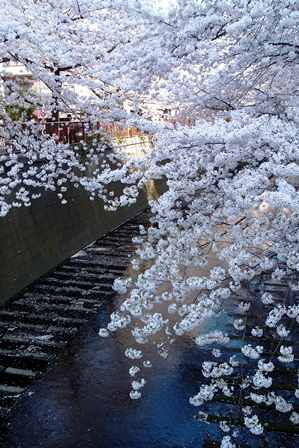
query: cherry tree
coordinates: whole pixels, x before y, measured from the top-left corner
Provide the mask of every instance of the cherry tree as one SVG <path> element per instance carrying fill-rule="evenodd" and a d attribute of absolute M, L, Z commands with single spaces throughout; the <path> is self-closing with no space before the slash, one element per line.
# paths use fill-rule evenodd
<path fill-rule="evenodd" d="M 132 93 L 121 88 L 115 81 L 118 75 L 121 79 L 125 74 L 115 73 L 113 52 L 117 50 L 123 52 L 127 43 L 136 39 L 136 32 L 144 26 L 137 15 L 133 31 L 129 5 L 125 2 L 97 1 L 69 1 L 47 2 L 34 0 L 11 2 L 3 0 L 1 3 L 3 15 L 1 34 L 0 63 L 20 64 L 31 77 L 43 86 L 43 96 L 33 94 L 32 89 L 24 89 L 17 78 L 7 77 L 5 73 L 1 76 L 5 95 L 1 102 L 1 142 L 3 140 L 0 200 L 0 215 L 5 216 L 13 206 L 30 205 L 31 200 L 40 196 L 43 189 L 56 190 L 62 199 L 67 187 L 67 183 L 85 187 L 92 196 L 102 197 L 103 193 L 103 178 L 106 182 L 124 178 L 127 170 L 125 165 L 118 171 L 108 173 L 102 169 L 95 168 L 87 173 L 86 167 L 103 165 L 103 152 L 106 144 L 99 144 L 97 136 L 86 151 L 83 164 L 76 147 L 61 144 L 43 133 L 43 126 L 36 120 L 28 120 L 28 110 L 43 108 L 51 115 L 54 122 L 59 121 L 60 112 L 84 115 L 84 119 L 93 127 L 99 122 L 106 123 L 117 122 L 128 125 L 130 120 L 134 123 L 134 117 L 129 117 L 124 108 L 124 101 L 131 101 Z M 127 189 L 127 201 L 123 200 L 123 204 L 131 201 L 137 196 L 132 197 Z"/>
<path fill-rule="evenodd" d="M 192 114 L 193 126 L 167 126 L 155 135 L 155 150 L 147 160 L 141 184 L 148 179 L 167 178 L 167 190 L 151 207 L 153 214 L 152 225 L 137 242 L 142 244 L 133 265 L 137 272 L 145 262 L 148 268 L 134 278 L 119 281 L 115 286 L 118 291 L 127 295 L 118 312 L 113 314 L 107 329 L 99 332 L 104 336 L 128 325 L 139 347 L 128 349 L 125 354 L 136 362 L 129 372 L 133 376 L 131 398 L 139 399 L 145 380 L 135 378 L 144 360 L 142 344 L 153 342 L 162 356 L 166 357 L 177 336 L 196 333 L 203 321 L 220 310 L 232 294 L 242 294 L 242 285 L 267 272 L 275 281 L 298 270 L 297 152 L 298 136 L 298 42 L 296 38 L 298 13 L 295 2 L 207 2 L 177 2 L 177 8 L 166 18 L 158 18 L 157 30 L 161 27 L 165 30 L 151 36 L 151 40 L 160 50 L 148 56 L 155 68 L 149 75 L 144 63 L 141 90 L 148 89 L 148 95 L 178 106 L 183 117 Z M 289 335 L 292 320 L 298 323 L 298 305 L 275 305 L 275 300 L 265 294 L 260 299 L 265 306 L 273 302 L 274 308 L 266 312 L 265 328 L 276 328 L 281 341 L 275 366 L 263 351 L 263 345 L 243 345 L 242 356 L 256 361 L 256 368 L 240 386 L 247 390 L 247 397 L 253 405 L 242 408 L 244 424 L 253 435 L 263 434 L 263 424 L 254 412 L 254 404 L 262 403 L 283 413 L 289 413 L 290 422 L 298 424 L 298 415 L 288 400 L 267 390 L 272 384 L 271 372 L 282 363 L 293 363 L 293 347 L 284 345 L 283 339 Z M 232 358 L 226 362 L 205 362 L 202 375 L 210 381 L 210 385 L 203 384 L 198 394 L 190 400 L 192 404 L 199 406 L 212 399 L 219 390 L 229 397 L 236 392 L 225 379 L 240 363 Z M 218 333 L 210 336 L 215 343 L 224 341 L 228 336 Z M 225 435 L 222 446 L 234 446 L 230 436 Z M 240 305 L 244 313 L 249 309 L 250 303 L 246 301 Z M 252 334 L 261 337 L 261 328 L 252 328 Z M 298 289 L 297 281 L 291 281 L 290 288 Z M 234 325 L 241 330 L 244 324 L 242 320 Z M 198 336 L 195 341 L 202 346 L 202 337 Z"/>
<path fill-rule="evenodd" d="M 5 143 L 0 183 L 1 214 L 5 215 L 12 206 L 27 205 L 43 188 L 57 191 L 61 198 L 69 183 L 87 188 L 92 198 L 103 198 L 108 208 L 113 209 L 132 203 L 148 181 L 163 179 L 167 187 L 158 200 L 150 202 L 151 222 L 136 240 L 138 247 L 132 266 L 136 274 L 115 282 L 115 288 L 125 299 L 100 335 L 105 336 L 128 327 L 137 345 L 126 348 L 125 356 L 135 361 L 129 373 L 132 377 L 131 399 L 138 399 L 145 384 L 141 368 L 150 366 L 150 361 L 144 359 L 143 344 L 154 344 L 165 359 L 175 339 L 187 333 L 193 335 L 197 344 L 226 343 L 228 336 L 219 331 L 205 335 L 200 334 L 201 323 L 221 311 L 232 295 L 243 295 L 243 286 L 266 273 L 275 281 L 291 277 L 289 287 L 297 291 L 296 274 L 299 268 L 298 235 L 298 57 L 299 53 L 298 28 L 299 11 L 296 0 L 220 0 L 176 0 L 166 9 L 157 8 L 157 2 L 131 0 L 121 1 L 61 0 L 54 3 L 30 0 L 11 2 L 1 0 L 7 15 L 0 28 L 1 39 L 0 54 L 2 62 L 13 61 L 23 64 L 32 75 L 47 87 L 49 95 L 42 101 L 56 118 L 60 110 L 79 110 L 92 122 L 117 122 L 123 126 L 134 126 L 152 135 L 154 149 L 142 159 L 128 159 L 116 154 L 110 155 L 110 160 L 103 159 L 103 142 L 96 140 L 82 162 L 75 147 L 58 143 L 52 138 L 41 133 L 41 125 L 35 121 L 12 120 L 6 105 L 39 103 L 29 92 L 19 94 L 15 88 L 6 96 L 1 109 L 3 139 Z M 252 434 L 263 434 L 263 423 L 254 412 L 254 404 L 261 403 L 288 415 L 291 423 L 298 424 L 298 416 L 291 401 L 267 391 L 272 383 L 271 375 L 279 363 L 294 363 L 293 347 L 281 341 L 275 360 L 265 357 L 262 345 L 243 344 L 242 356 L 257 363 L 244 386 L 253 405 L 242 408 L 243 422 Z M 205 362 L 202 375 L 211 382 L 202 385 L 198 394 L 189 400 L 197 407 L 212 399 L 219 389 L 228 396 L 234 393 L 226 378 L 238 367 L 238 361 L 231 359 L 224 362 Z M 265 328 L 274 328 L 282 341 L 299 321 L 299 305 L 277 305 L 274 298 L 266 293 L 255 299 L 266 309 Z M 154 102 L 176 111 L 176 120 L 156 121 L 150 105 Z M 109 183 L 120 180 L 125 186 L 121 196 L 106 193 Z M 222 447 L 236 446 L 229 432 L 223 437 Z M 261 338 L 264 328 L 252 328 L 253 336 Z M 244 315 L 249 309 L 250 303 L 245 300 L 240 305 Z M 236 330 L 243 330 L 244 321 L 233 322 Z M 124 104 L 129 101 L 134 112 L 126 111 Z"/>

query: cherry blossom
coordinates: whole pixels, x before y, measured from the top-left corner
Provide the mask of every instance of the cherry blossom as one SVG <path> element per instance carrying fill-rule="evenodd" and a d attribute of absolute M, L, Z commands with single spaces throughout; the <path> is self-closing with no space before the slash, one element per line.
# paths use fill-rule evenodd
<path fill-rule="evenodd" d="M 155 1 L 138 0 L 58 0 L 51 2 L 28 0 L 19 1 L 1 0 L 0 63 L 20 65 L 43 90 L 42 96 L 19 85 L 16 79 L 2 75 L 0 173 L 0 216 L 6 216 L 14 208 L 29 206 L 47 191 L 55 192 L 62 204 L 66 204 L 69 187 L 85 189 L 92 200 L 102 200 L 107 210 L 114 211 L 131 205 L 150 182 L 163 182 L 165 187 L 159 198 L 148 200 L 151 216 L 148 228 L 141 228 L 135 243 L 138 247 L 132 266 L 133 275 L 115 281 L 114 288 L 122 297 L 118 310 L 113 312 L 106 329 L 100 329 L 99 335 L 106 338 L 111 332 L 129 330 L 134 342 L 123 351 L 131 361 L 140 360 L 140 369 L 149 367 L 140 346 L 153 345 L 165 360 L 178 337 L 191 337 L 199 347 L 231 342 L 220 330 L 204 331 L 205 322 L 222 314 L 233 296 L 240 297 L 246 285 L 267 274 L 276 285 L 299 271 L 298 113 L 298 8 L 295 0 L 259 0 L 236 2 L 229 0 L 174 0 L 167 9 Z M 244 343 L 240 349 L 242 356 L 218 363 L 205 360 L 203 370 L 210 384 L 202 384 L 189 403 L 198 406 L 213 399 L 219 389 L 230 395 L 232 391 L 224 379 L 244 362 L 256 367 L 240 381 L 239 388 L 250 396 L 254 407 L 272 383 L 271 370 L 278 358 L 282 366 L 295 360 L 292 346 L 286 344 L 299 320 L 299 304 L 287 305 L 266 287 L 249 302 L 243 295 L 238 309 L 240 316 L 233 324 L 238 333 L 260 338 L 257 346 Z M 43 108 L 54 121 L 64 112 L 80 116 L 89 124 L 91 141 L 74 144 L 63 143 L 44 132 L 44 125 L 32 116 L 32 111 Z M 129 157 L 117 149 L 104 128 L 111 123 L 124 127 L 133 127 L 150 137 L 151 147 L 142 157 Z M 263 434 L 263 423 L 250 407 L 244 415 L 244 425 L 255 435 Z M 262 343 L 271 331 L 284 341 L 270 359 Z M 266 311 L 265 323 L 248 329 L 248 314 L 256 312 L 257 305 Z M 139 400 L 144 383 L 135 374 L 130 397 Z M 265 400 L 279 411 L 291 407 L 280 399 L 265 394 Z M 229 435 L 224 436 L 221 447 L 235 447 Z M 296 291 L 296 281 L 291 280 L 290 287 Z M 298 421 L 293 411 L 290 423 Z M 115 184 L 121 185 L 121 192 L 114 189 Z"/>

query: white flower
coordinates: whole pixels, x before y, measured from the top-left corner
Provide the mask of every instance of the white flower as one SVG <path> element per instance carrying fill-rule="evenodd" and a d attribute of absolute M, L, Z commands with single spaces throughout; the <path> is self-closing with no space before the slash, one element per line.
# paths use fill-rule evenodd
<path fill-rule="evenodd" d="M 233 386 L 229 386 L 227 382 L 222 378 L 214 380 L 214 384 L 218 389 L 222 391 L 225 396 L 230 397 L 233 395 L 234 388 Z"/>
<path fill-rule="evenodd" d="M 291 330 L 287 330 L 285 326 L 282 324 L 281 324 L 277 326 L 276 331 L 277 333 L 281 338 L 286 337 L 289 335 L 290 331 Z"/>
<path fill-rule="evenodd" d="M 219 424 L 220 429 L 224 432 L 228 432 L 230 431 L 230 427 L 227 423 L 226 421 L 221 421 Z"/>
<path fill-rule="evenodd" d="M 235 329 L 239 331 L 241 331 L 245 329 L 245 324 L 243 319 L 237 319 L 235 320 L 234 320 L 233 324 Z"/>
<path fill-rule="evenodd" d="M 228 436 L 224 436 L 221 442 L 221 444 L 220 448 L 236 448 L 236 446 L 232 441 L 231 437 L 227 435 Z"/>
<path fill-rule="evenodd" d="M 251 417 L 244 417 L 244 421 L 245 425 L 250 431 L 252 434 L 259 435 L 263 433 L 263 427 L 259 421 L 257 415 L 255 415 Z"/>
<path fill-rule="evenodd" d="M 107 329 L 105 328 L 101 328 L 98 333 L 100 337 L 106 338 L 109 337 L 109 333 Z"/>
<path fill-rule="evenodd" d="M 131 386 L 132 384 L 132 389 L 135 390 L 135 391 L 140 389 L 143 388 L 146 383 L 146 382 L 143 377 L 140 381 L 132 381 Z"/>
<path fill-rule="evenodd" d="M 263 329 L 259 328 L 260 327 L 256 327 L 252 329 L 251 332 L 252 336 L 257 337 L 262 337 L 263 335 Z"/>
<path fill-rule="evenodd" d="M 280 396 L 276 396 L 275 399 L 275 407 L 277 411 L 284 413 L 290 412 L 293 408 L 292 404 L 287 402 L 284 398 Z"/>
<path fill-rule="evenodd" d="M 249 345 L 244 345 L 241 349 L 242 353 L 246 356 L 252 359 L 258 359 L 263 351 L 263 347 L 261 346 L 256 346 L 255 348 L 248 344 Z"/>
<path fill-rule="evenodd" d="M 250 383 L 250 381 L 248 377 L 244 379 L 243 379 L 240 384 L 240 389 L 245 389 L 249 387 Z"/>
<path fill-rule="evenodd" d="M 286 312 L 285 308 L 281 306 L 278 306 L 271 310 L 267 317 L 265 324 L 271 328 L 272 328 L 276 327 L 278 323 L 282 318 Z"/>
<path fill-rule="evenodd" d="M 198 406 L 202 406 L 203 402 L 204 402 L 200 395 L 198 394 L 194 396 L 189 398 L 189 400 L 190 404 L 197 407 Z"/>
<path fill-rule="evenodd" d="M 202 371 L 203 375 L 207 378 L 209 377 L 214 378 L 219 378 L 223 376 L 228 376 L 232 374 L 233 372 L 233 367 L 227 363 L 222 363 L 218 364 L 215 362 L 210 361 L 206 361 L 202 363 Z"/>
<path fill-rule="evenodd" d="M 260 388 L 269 388 L 272 384 L 272 379 L 273 378 L 264 376 L 262 372 L 258 371 L 257 371 L 253 377 L 252 380 L 255 387 Z"/>
<path fill-rule="evenodd" d="M 140 371 L 140 368 L 137 366 L 134 366 L 130 367 L 129 371 L 129 375 L 133 377 Z"/>
<path fill-rule="evenodd" d="M 213 349 L 212 351 L 212 355 L 217 358 L 221 356 L 221 351 L 218 349 Z"/>
<path fill-rule="evenodd" d="M 270 360 L 268 363 L 266 362 L 262 359 L 261 358 L 258 362 L 258 369 L 262 371 L 268 372 L 272 372 L 274 369 L 274 365 Z"/>
<path fill-rule="evenodd" d="M 168 309 L 168 313 L 171 314 L 175 314 L 177 311 L 177 306 L 176 304 L 172 304 L 170 305 L 169 305 Z"/>
<path fill-rule="evenodd" d="M 125 351 L 125 355 L 127 358 L 134 359 L 141 359 L 143 356 L 143 354 L 141 350 L 139 350 L 132 348 L 127 348 Z"/>
<path fill-rule="evenodd" d="M 236 359 L 236 355 L 232 355 L 229 359 L 229 363 L 234 367 L 238 366 L 240 364 L 238 360 Z"/>
<path fill-rule="evenodd" d="M 294 425 L 298 425 L 299 423 L 299 413 L 298 413 L 294 411 L 295 412 L 292 412 L 290 416 L 290 420 Z"/>
<path fill-rule="evenodd" d="M 216 390 L 215 386 L 213 385 L 201 385 L 200 390 L 198 394 L 190 398 L 189 401 L 193 406 L 200 406 L 206 401 L 211 401 L 214 397 Z"/>
<path fill-rule="evenodd" d="M 277 357 L 279 361 L 285 363 L 293 362 L 294 358 L 293 350 L 291 346 L 287 347 L 286 346 L 282 346 L 280 347 L 280 351 L 281 355 Z"/>
<path fill-rule="evenodd" d="M 268 304 L 272 304 L 274 300 L 273 301 L 273 297 L 270 293 L 266 292 L 262 294 L 261 299 L 262 303 L 266 305 Z"/>
<path fill-rule="evenodd" d="M 229 342 L 229 337 L 221 331 L 217 330 L 202 335 L 200 335 L 195 338 L 195 341 L 197 345 L 201 346 L 208 345 L 216 343 L 221 344 L 225 344 Z"/>
<path fill-rule="evenodd" d="M 248 416 L 252 414 L 252 408 L 249 406 L 244 406 L 246 407 L 242 408 L 242 411 L 245 416 Z"/>
<path fill-rule="evenodd" d="M 292 319 L 296 319 L 299 315 L 299 305 L 294 304 L 294 305 L 289 306 L 286 311 L 287 316 Z"/>
<path fill-rule="evenodd" d="M 200 411 L 199 411 L 196 417 L 197 419 L 197 420 L 205 422 L 207 422 L 208 418 L 208 414 L 204 412 Z"/>
<path fill-rule="evenodd" d="M 238 305 L 238 309 L 241 314 L 245 314 L 250 308 L 251 305 L 250 302 L 240 302 Z"/>
<path fill-rule="evenodd" d="M 131 399 L 134 400 L 141 398 L 141 394 L 140 392 L 136 390 L 134 390 L 130 391 L 130 395 L 129 393 Z"/>
<path fill-rule="evenodd" d="M 254 402 L 259 404 L 263 402 L 264 400 L 265 402 L 265 396 L 263 395 L 258 394 L 251 392 L 250 395 L 251 400 L 254 401 Z"/>
<path fill-rule="evenodd" d="M 210 276 L 212 280 L 221 281 L 223 281 L 225 277 L 226 274 L 224 269 L 221 267 L 213 267 L 210 272 Z"/>
<path fill-rule="evenodd" d="M 113 289 L 120 294 L 125 294 L 127 291 L 128 286 L 131 280 L 122 278 L 117 278 L 116 280 L 115 278 L 113 285 Z"/>

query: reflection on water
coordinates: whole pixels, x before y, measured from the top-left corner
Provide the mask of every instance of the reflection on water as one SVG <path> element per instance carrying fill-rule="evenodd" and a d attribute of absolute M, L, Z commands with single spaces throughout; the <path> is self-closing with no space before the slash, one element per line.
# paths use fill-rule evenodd
<path fill-rule="evenodd" d="M 123 356 L 124 346 L 121 339 L 100 339 L 96 331 L 107 322 L 111 306 L 107 306 L 89 328 L 84 329 L 74 342 L 57 367 L 32 388 L 33 394 L 26 396 L 17 408 L 11 424 L 7 432 L 3 437 L 3 447 L 10 448 L 16 447 L 33 448 L 37 447 L 50 448 L 114 448 L 118 447 L 129 448 L 155 447 L 159 448 L 200 447 L 203 441 L 208 439 L 208 435 L 215 436 L 217 431 L 213 424 L 207 428 L 193 419 L 194 409 L 188 404 L 188 396 L 196 391 L 196 383 L 191 381 L 187 372 L 189 362 L 191 378 L 193 367 L 199 368 L 200 358 L 196 363 L 188 361 L 189 345 L 182 341 L 181 347 L 173 351 L 168 361 L 157 359 L 154 367 L 148 375 L 148 383 L 142 400 L 131 401 L 128 394 L 130 388 L 127 373 L 129 362 Z"/>
<path fill-rule="evenodd" d="M 195 409 L 189 405 L 188 398 L 198 391 L 201 376 L 200 371 L 201 363 L 207 356 L 207 352 L 196 347 L 186 338 L 177 342 L 166 362 L 153 353 L 146 353 L 147 357 L 154 360 L 154 369 L 147 369 L 147 382 L 142 400 L 130 401 L 128 394 L 130 388 L 127 373 L 129 362 L 122 354 L 127 343 L 127 336 L 113 339 L 103 339 L 98 337 L 98 329 L 107 323 L 109 315 L 113 310 L 113 305 L 107 302 L 94 322 L 84 329 L 69 348 L 57 366 L 32 388 L 31 392 L 20 402 L 7 431 L 2 434 L 2 448 L 170 448 L 205 448 L 218 446 L 221 435 L 216 425 L 203 423 L 194 419 Z M 239 446 L 246 447 L 291 447 L 296 446 L 295 440 L 289 436 L 266 436 L 262 439 L 246 437 Z M 229 317 L 223 314 L 208 324 L 210 330 L 219 326 L 226 327 Z M 215 408 L 221 414 L 221 404 Z"/>

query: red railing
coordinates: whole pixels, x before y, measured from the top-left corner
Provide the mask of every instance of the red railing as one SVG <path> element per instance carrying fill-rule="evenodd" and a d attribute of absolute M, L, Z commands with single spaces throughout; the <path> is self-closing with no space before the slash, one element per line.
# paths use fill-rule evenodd
<path fill-rule="evenodd" d="M 44 123 L 45 127 L 44 132 L 49 135 L 53 136 L 61 143 L 69 143 L 71 144 L 78 143 L 85 140 L 86 136 L 86 125 L 84 122 L 76 121 L 62 121 L 56 122 L 52 121 L 48 121 Z"/>
<path fill-rule="evenodd" d="M 127 138 L 145 135 L 142 132 L 135 128 L 122 128 L 115 124 L 105 124 L 101 123 L 91 124 L 87 122 L 79 121 L 61 121 L 57 122 L 51 121 L 44 122 L 45 128 L 44 132 L 49 135 L 56 137 L 57 141 L 64 143 L 75 144 L 81 141 L 85 141 L 87 136 L 95 133 L 102 129 L 105 132 L 115 138 Z"/>

